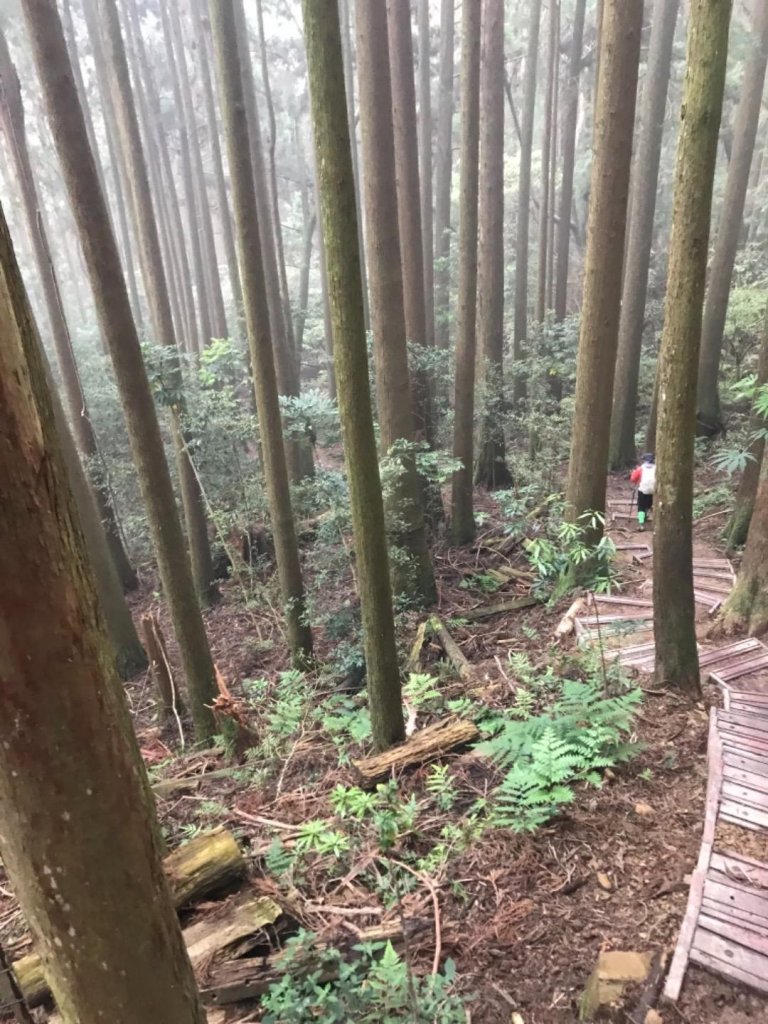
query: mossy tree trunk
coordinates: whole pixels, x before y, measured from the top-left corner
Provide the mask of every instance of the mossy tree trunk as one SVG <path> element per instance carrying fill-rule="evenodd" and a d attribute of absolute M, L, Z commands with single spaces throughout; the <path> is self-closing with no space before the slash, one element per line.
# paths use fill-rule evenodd
<path fill-rule="evenodd" d="M 692 518 L 696 399 L 695 384 L 700 342 L 715 165 L 724 88 L 731 0 L 696 0 L 691 6 L 680 134 L 678 144 L 664 323 L 660 360 L 653 588 L 657 678 L 660 683 L 697 695 L 700 689 L 693 583 Z"/>
<path fill-rule="evenodd" d="M 635 440 L 637 394 L 653 234 L 660 161 L 674 38 L 680 0 L 660 0 L 654 6 L 647 66 L 643 87 L 640 134 L 632 171 L 631 216 L 624 277 L 615 380 L 609 457 L 611 467 L 616 469 L 634 465 L 637 456 Z"/>
<path fill-rule="evenodd" d="M 575 522 L 586 512 L 604 513 L 612 396 L 620 307 L 622 272 L 643 9 L 641 0 L 606 0 L 603 11 L 599 80 L 596 99 L 592 170 L 583 302 L 577 363 L 576 390 L 571 452 L 566 498 L 570 515 Z M 590 540 L 596 543 L 602 534 L 602 527 L 590 531 Z"/>
<path fill-rule="evenodd" d="M 492 490 L 510 487 L 513 480 L 506 464 L 506 446 L 504 429 L 505 403 L 503 372 L 504 336 L 504 0 L 482 0 L 482 50 L 480 92 L 479 248 L 477 290 L 477 332 L 483 371 L 483 416 L 475 480 L 478 484 Z"/>
<path fill-rule="evenodd" d="M 410 0 L 386 0 L 390 60 L 395 153 L 395 167 L 406 333 L 409 344 L 419 351 L 428 347 L 430 339 L 427 322 L 423 231 L 414 73 L 414 63 Z M 431 449 L 435 443 L 435 428 L 430 377 L 423 366 L 416 365 L 411 375 L 413 391 L 416 438 L 427 443 Z"/>
<path fill-rule="evenodd" d="M 355 187 L 341 54 L 341 35 L 337 0 L 302 0 L 317 166 L 319 170 L 319 196 L 328 271 L 338 398 L 343 430 L 355 543 L 357 578 L 361 606 L 369 701 L 374 742 L 380 751 L 405 738 L 383 507 L 369 387 L 362 277 L 360 268 Z"/>
<path fill-rule="evenodd" d="M 750 442 L 747 450 L 748 460 L 742 474 L 734 505 L 734 510 L 727 527 L 726 534 L 729 549 L 732 550 L 745 544 L 753 512 L 765 447 L 765 439 L 763 435 L 766 425 L 765 417 L 753 411 L 750 422 Z M 756 385 L 759 389 L 768 382 L 768 312 L 767 310 L 763 330 L 757 373 Z"/>
<path fill-rule="evenodd" d="M 761 635 L 768 631 L 768 459 L 764 453 L 743 557 L 737 582 L 723 610 L 723 623 L 727 631 L 745 631 L 752 635 Z"/>
<path fill-rule="evenodd" d="M 203 1024 L 205 1018 L 163 871 L 147 794 L 146 778 L 100 616 L 94 588 L 54 432 L 52 408 L 26 300 L 4 220 L 0 224 L 0 436 L 0 525 L 5 542 L 0 547 L 0 617 L 5 625 L 0 637 L 0 666 L 4 705 L 11 710 L 17 727 L 6 729 L 0 749 L 0 854 L 34 935 L 55 1000 L 65 1021 L 162 1021 L 166 1024 Z M 41 0 L 24 3 L 30 21 L 50 26 L 57 13 Z"/>
<path fill-rule="evenodd" d="M 452 480 L 451 525 L 452 540 L 458 544 L 470 543 L 476 534 L 473 512 L 474 412 L 478 254 L 478 216 L 481 35 L 481 3 L 462 5 L 460 188 L 459 258 L 455 370 L 453 455 L 461 463 Z"/>
<path fill-rule="evenodd" d="M 289 645 L 296 665 L 303 668 L 312 661 L 312 635 L 307 619 L 299 550 L 292 508 L 285 450 L 283 438 L 261 243 L 262 226 L 258 213 L 250 148 L 246 143 L 248 131 L 236 15 L 230 0 L 211 0 L 211 19 L 224 125 L 226 134 L 247 331 L 254 373 L 255 394 L 261 435 L 265 476 Z"/>
<path fill-rule="evenodd" d="M 147 513 L 164 594 L 168 602 L 186 678 L 197 737 L 204 740 L 214 732 L 214 719 L 209 707 L 216 695 L 212 660 L 196 596 L 153 400 L 116 244 L 85 127 L 55 0 L 25 0 L 23 7 L 46 106 L 97 307 L 98 321 L 112 360 L 134 460 Z"/>
<path fill-rule="evenodd" d="M 562 180 L 556 241 L 557 254 L 556 260 L 555 311 L 556 321 L 561 322 L 565 319 L 567 312 L 571 227 L 573 200 L 576 136 L 578 120 L 579 94 L 579 85 L 582 68 L 582 58 L 586 5 L 586 0 L 575 0 L 574 14 L 570 44 L 568 76 L 564 102 L 562 132 Z"/>
<path fill-rule="evenodd" d="M 523 358 L 527 335 L 528 311 L 529 241 L 531 193 L 531 172 L 537 77 L 538 46 L 541 16 L 542 0 L 531 0 L 525 65 L 523 107 L 521 125 L 520 162 L 518 194 L 515 270 L 514 356 L 516 363 Z M 525 383 L 518 371 L 514 381 L 513 395 L 516 402 L 525 397 Z"/>
<path fill-rule="evenodd" d="M 367 222 L 371 324 L 373 334 L 377 400 L 381 444 L 385 455 L 398 442 L 414 442 L 414 422 L 409 372 L 395 170 L 395 151 L 386 6 L 382 4 L 357 3 L 355 10 L 365 211 Z M 392 561 L 395 591 L 430 604 L 435 598 L 435 583 L 425 530 L 422 482 L 412 458 L 406 457 L 389 496 L 392 544 L 397 550 Z"/>
<path fill-rule="evenodd" d="M 25 214 L 28 235 L 34 252 L 38 274 L 45 300 L 53 344 L 60 370 L 67 407 L 79 451 L 88 460 L 99 457 L 98 445 L 76 363 L 57 275 L 52 260 L 44 214 L 38 195 L 26 138 L 25 121 L 19 80 L 12 62 L 5 36 L 0 29 L 0 85 L 2 103 L 0 114 L 14 165 Z M 137 587 L 137 578 L 126 553 L 108 485 L 94 486 L 94 495 L 112 558 L 124 589 L 131 590 Z"/>
<path fill-rule="evenodd" d="M 768 3 L 756 3 L 754 7 L 754 24 L 750 39 L 752 52 L 745 67 L 735 119 L 727 180 L 713 256 L 709 274 L 703 322 L 698 377 L 697 428 L 702 435 L 709 436 L 720 432 L 723 427 L 719 396 L 719 373 L 725 325 L 734 266 L 742 227 L 745 203 L 761 108 L 768 58 Z"/>
<path fill-rule="evenodd" d="M 447 351 L 450 345 L 450 295 L 451 201 L 453 162 L 454 65 L 454 39 L 455 5 L 454 0 L 442 0 L 440 30 L 439 84 L 435 162 L 436 166 L 435 187 L 435 238 L 434 243 L 435 265 L 435 330 L 436 346 Z"/>
<path fill-rule="evenodd" d="M 213 567 L 202 489 L 188 449 L 189 438 L 184 429 L 185 404 L 183 383 L 166 275 L 146 164 L 121 30 L 116 0 L 96 0 L 108 62 L 112 72 L 110 78 L 118 131 L 118 139 L 132 194 L 131 207 L 139 249 L 141 268 L 155 341 L 171 352 L 170 372 L 165 385 L 170 398 L 171 431 L 178 470 L 194 582 L 199 601 L 204 605 L 211 604 L 216 595 Z M 94 35 L 100 27 L 94 24 Z M 85 0 L 87 10 L 91 0 Z"/>

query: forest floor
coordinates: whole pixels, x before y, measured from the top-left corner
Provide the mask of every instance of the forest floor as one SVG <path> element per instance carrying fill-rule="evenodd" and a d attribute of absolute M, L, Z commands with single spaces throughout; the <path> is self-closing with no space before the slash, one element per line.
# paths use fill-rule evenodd
<path fill-rule="evenodd" d="M 229 771 L 220 751 L 179 753 L 175 728 L 156 724 L 154 695 L 147 679 L 135 680 L 128 688 L 143 753 L 155 780 L 217 774 L 165 795 L 157 804 L 170 846 L 218 824 L 230 826 L 252 858 L 254 888 L 289 900 L 294 916 L 324 939 L 403 916 L 427 922 L 408 942 L 408 958 L 418 971 L 430 971 L 438 932 L 441 955 L 456 961 L 458 985 L 475 1024 L 561 1024 L 577 1020 L 580 998 L 601 950 L 672 950 L 687 902 L 688 880 L 697 858 L 703 822 L 708 708 L 718 695 L 709 691 L 700 705 L 653 688 L 652 676 L 639 677 L 645 696 L 635 724 L 641 751 L 629 762 L 609 772 L 601 789 L 578 786 L 575 801 L 550 822 L 529 835 L 493 828 L 427 879 L 415 880 L 393 907 L 376 883 L 375 856 L 367 839 L 347 855 L 342 878 L 322 857 L 308 858 L 301 872 L 278 876 L 267 852 L 277 836 L 287 844 L 306 820 L 333 820 L 332 788 L 358 782 L 348 756 L 364 752 L 347 736 L 336 743 L 314 710 L 329 696 L 327 676 L 314 687 L 277 674 L 289 668 L 276 613 L 245 606 L 236 584 L 226 584 L 221 602 L 206 615 L 217 667 L 238 696 L 244 679 L 266 679 L 258 697 L 268 711 L 255 722 L 258 734 L 283 729 L 284 742 L 272 741 L 263 758 Z M 435 561 L 439 584 L 438 612 L 473 668 L 462 681 L 445 668 L 439 646 L 427 638 L 420 670 L 437 675 L 443 700 L 466 698 L 494 709 L 510 705 L 517 683 L 510 655 L 525 654 L 531 666 L 571 671 L 574 641 L 555 646 L 554 630 L 571 599 L 469 623 L 461 617 L 470 609 L 525 593 L 525 583 L 513 581 L 491 596 L 483 590 L 486 571 L 506 565 L 528 568 L 519 547 L 506 556 L 480 545 L 467 551 L 439 547 Z M 472 750 L 447 757 L 456 798 L 446 810 L 427 786 L 428 766 L 405 772 L 399 780 L 401 802 L 415 795 L 421 809 L 417 830 L 400 840 L 427 854 L 447 823 L 460 824 L 468 806 L 498 781 L 492 764 Z M 678 1007 L 660 1008 L 664 1024 L 737 1024 L 768 1019 L 768 1002 L 691 966 Z M 0 867 L 0 942 L 14 960 L 28 949 L 29 938 L 21 915 Z M 705 518 L 696 529 L 697 555 L 723 555 L 719 540 L 723 518 Z M 650 568 L 622 558 L 621 575 L 627 592 L 647 591 Z M 485 538 L 504 531 L 496 502 L 482 496 Z M 731 840 L 737 850 L 768 858 L 768 841 L 752 833 L 748 847 L 740 834 Z M 232 1008 L 231 1021 L 259 1020 L 254 1005 Z M 151 587 L 146 585 L 135 609 L 145 611 L 157 604 Z M 628 484 L 613 480 L 608 497 L 629 499 Z M 635 539 L 634 524 L 610 530 L 616 541 Z M 409 647 L 421 618 L 414 614 L 404 646 Z M 332 648 L 332 641 L 318 633 L 320 658 Z M 418 713 L 419 728 L 434 716 L 427 710 Z"/>

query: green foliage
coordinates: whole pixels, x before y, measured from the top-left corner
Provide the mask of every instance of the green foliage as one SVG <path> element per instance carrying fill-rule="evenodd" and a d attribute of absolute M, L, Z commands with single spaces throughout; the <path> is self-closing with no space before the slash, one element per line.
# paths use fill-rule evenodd
<path fill-rule="evenodd" d="M 613 565 L 616 549 L 612 540 L 604 533 L 596 546 L 588 541 L 596 528 L 603 525 L 604 519 L 600 513 L 586 511 L 576 523 L 563 521 L 556 525 L 551 534 L 530 540 L 526 545 L 526 552 L 529 562 L 537 577 L 533 590 L 541 594 L 562 596 L 571 572 L 577 570 L 579 584 L 597 592 L 607 592 L 615 584 L 615 573 Z"/>
<path fill-rule="evenodd" d="M 450 776 L 450 770 L 449 765 L 435 764 L 429 767 L 426 783 L 426 790 L 431 794 L 440 810 L 445 811 L 451 810 L 455 804 L 457 796 L 456 788 Z"/>
<path fill-rule="evenodd" d="M 280 980 L 272 985 L 261 1001 L 265 1011 L 264 1024 L 345 1024 L 388 1024 L 401 1021 L 411 1024 L 463 1024 L 466 1018 L 462 1002 L 451 990 L 455 979 L 455 966 L 451 960 L 446 961 L 442 973 L 421 978 L 415 975 L 389 942 L 354 946 L 354 959 L 347 963 L 339 950 L 322 946 L 316 935 L 304 932 L 287 942 L 285 971 Z"/>

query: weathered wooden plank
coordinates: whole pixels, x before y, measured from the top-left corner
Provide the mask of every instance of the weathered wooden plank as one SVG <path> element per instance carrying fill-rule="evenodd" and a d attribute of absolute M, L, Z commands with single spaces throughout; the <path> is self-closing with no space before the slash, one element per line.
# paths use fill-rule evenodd
<path fill-rule="evenodd" d="M 724 779 L 722 793 L 723 800 L 732 801 L 737 803 L 744 807 L 768 812 L 768 794 L 733 781 Z"/>
<path fill-rule="evenodd" d="M 756 759 L 765 758 L 768 754 L 768 744 L 762 740 L 751 736 L 742 735 L 732 731 L 730 728 L 722 728 L 720 731 L 724 749 L 730 749 L 747 755 Z"/>
<path fill-rule="evenodd" d="M 742 924 L 707 915 L 702 912 L 699 918 L 699 928 L 717 935 L 726 940 L 743 946 L 768 958 L 768 933 L 756 931 L 746 928 Z"/>
<path fill-rule="evenodd" d="M 708 875 L 703 890 L 703 899 L 727 908 L 728 912 L 740 912 L 747 915 L 756 927 L 761 928 L 768 925 L 768 897 L 751 887 L 730 879 L 726 883 Z"/>
<path fill-rule="evenodd" d="M 759 991 L 768 992 L 768 959 L 764 956 L 703 929 L 698 929 L 695 939 L 695 943 L 691 951 L 691 960 Z"/>
<path fill-rule="evenodd" d="M 731 800 L 722 800 L 721 805 L 721 815 L 726 816 L 729 821 L 759 830 L 768 830 L 768 811 L 763 811 L 751 806 L 748 807 Z"/>
<path fill-rule="evenodd" d="M 653 608 L 653 604 L 652 600 L 620 595 L 594 595 L 590 595 L 591 599 L 594 603 L 624 606 L 630 607 Z"/>
<path fill-rule="evenodd" d="M 729 710 L 723 710 L 718 713 L 718 725 L 723 725 L 747 728 L 752 731 L 764 734 L 768 733 L 768 720 L 766 717 L 756 716 L 747 712 L 741 712 L 732 708 Z"/>
<path fill-rule="evenodd" d="M 705 897 L 702 900 L 700 911 L 709 915 L 742 923 L 746 927 L 761 931 L 768 927 L 768 922 L 758 914 L 754 914 L 736 907 L 728 906 Z"/>
<path fill-rule="evenodd" d="M 727 596 L 733 588 L 733 582 L 721 580 L 711 577 L 703 577 L 694 572 L 694 587 L 701 590 L 717 594 L 721 596 Z"/>
<path fill-rule="evenodd" d="M 768 666 L 768 651 L 766 653 L 751 659 L 747 659 L 738 662 L 734 665 L 718 669 L 718 674 L 725 683 L 745 676 L 760 671 Z"/>
<path fill-rule="evenodd" d="M 768 794 L 768 774 L 762 775 L 736 768 L 730 765 L 724 766 L 724 786 L 726 782 L 733 784 L 747 787 L 750 789 Z"/>
<path fill-rule="evenodd" d="M 700 666 L 702 667 L 726 661 L 733 656 L 754 651 L 764 646 L 754 638 L 749 639 L 732 644 L 725 647 L 707 651 L 702 654 L 700 658 Z"/>
<path fill-rule="evenodd" d="M 716 871 L 726 876 L 731 880 L 760 889 L 765 889 L 768 893 L 768 865 L 729 850 L 727 851 L 714 851 L 711 860 L 711 871 Z"/>
<path fill-rule="evenodd" d="M 768 763 L 758 758 L 751 756 L 749 752 L 745 752 L 728 748 L 724 748 L 724 761 L 726 765 L 732 768 L 768 777 Z"/>

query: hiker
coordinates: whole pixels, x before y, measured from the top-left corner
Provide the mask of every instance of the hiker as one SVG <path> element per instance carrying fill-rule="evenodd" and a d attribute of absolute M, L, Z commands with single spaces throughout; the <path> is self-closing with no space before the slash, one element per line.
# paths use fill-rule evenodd
<path fill-rule="evenodd" d="M 641 464 L 630 474 L 630 482 L 637 486 L 637 505 L 638 527 L 641 532 L 645 530 L 645 525 L 653 505 L 653 496 L 655 488 L 656 469 L 654 453 L 644 454 Z"/>

